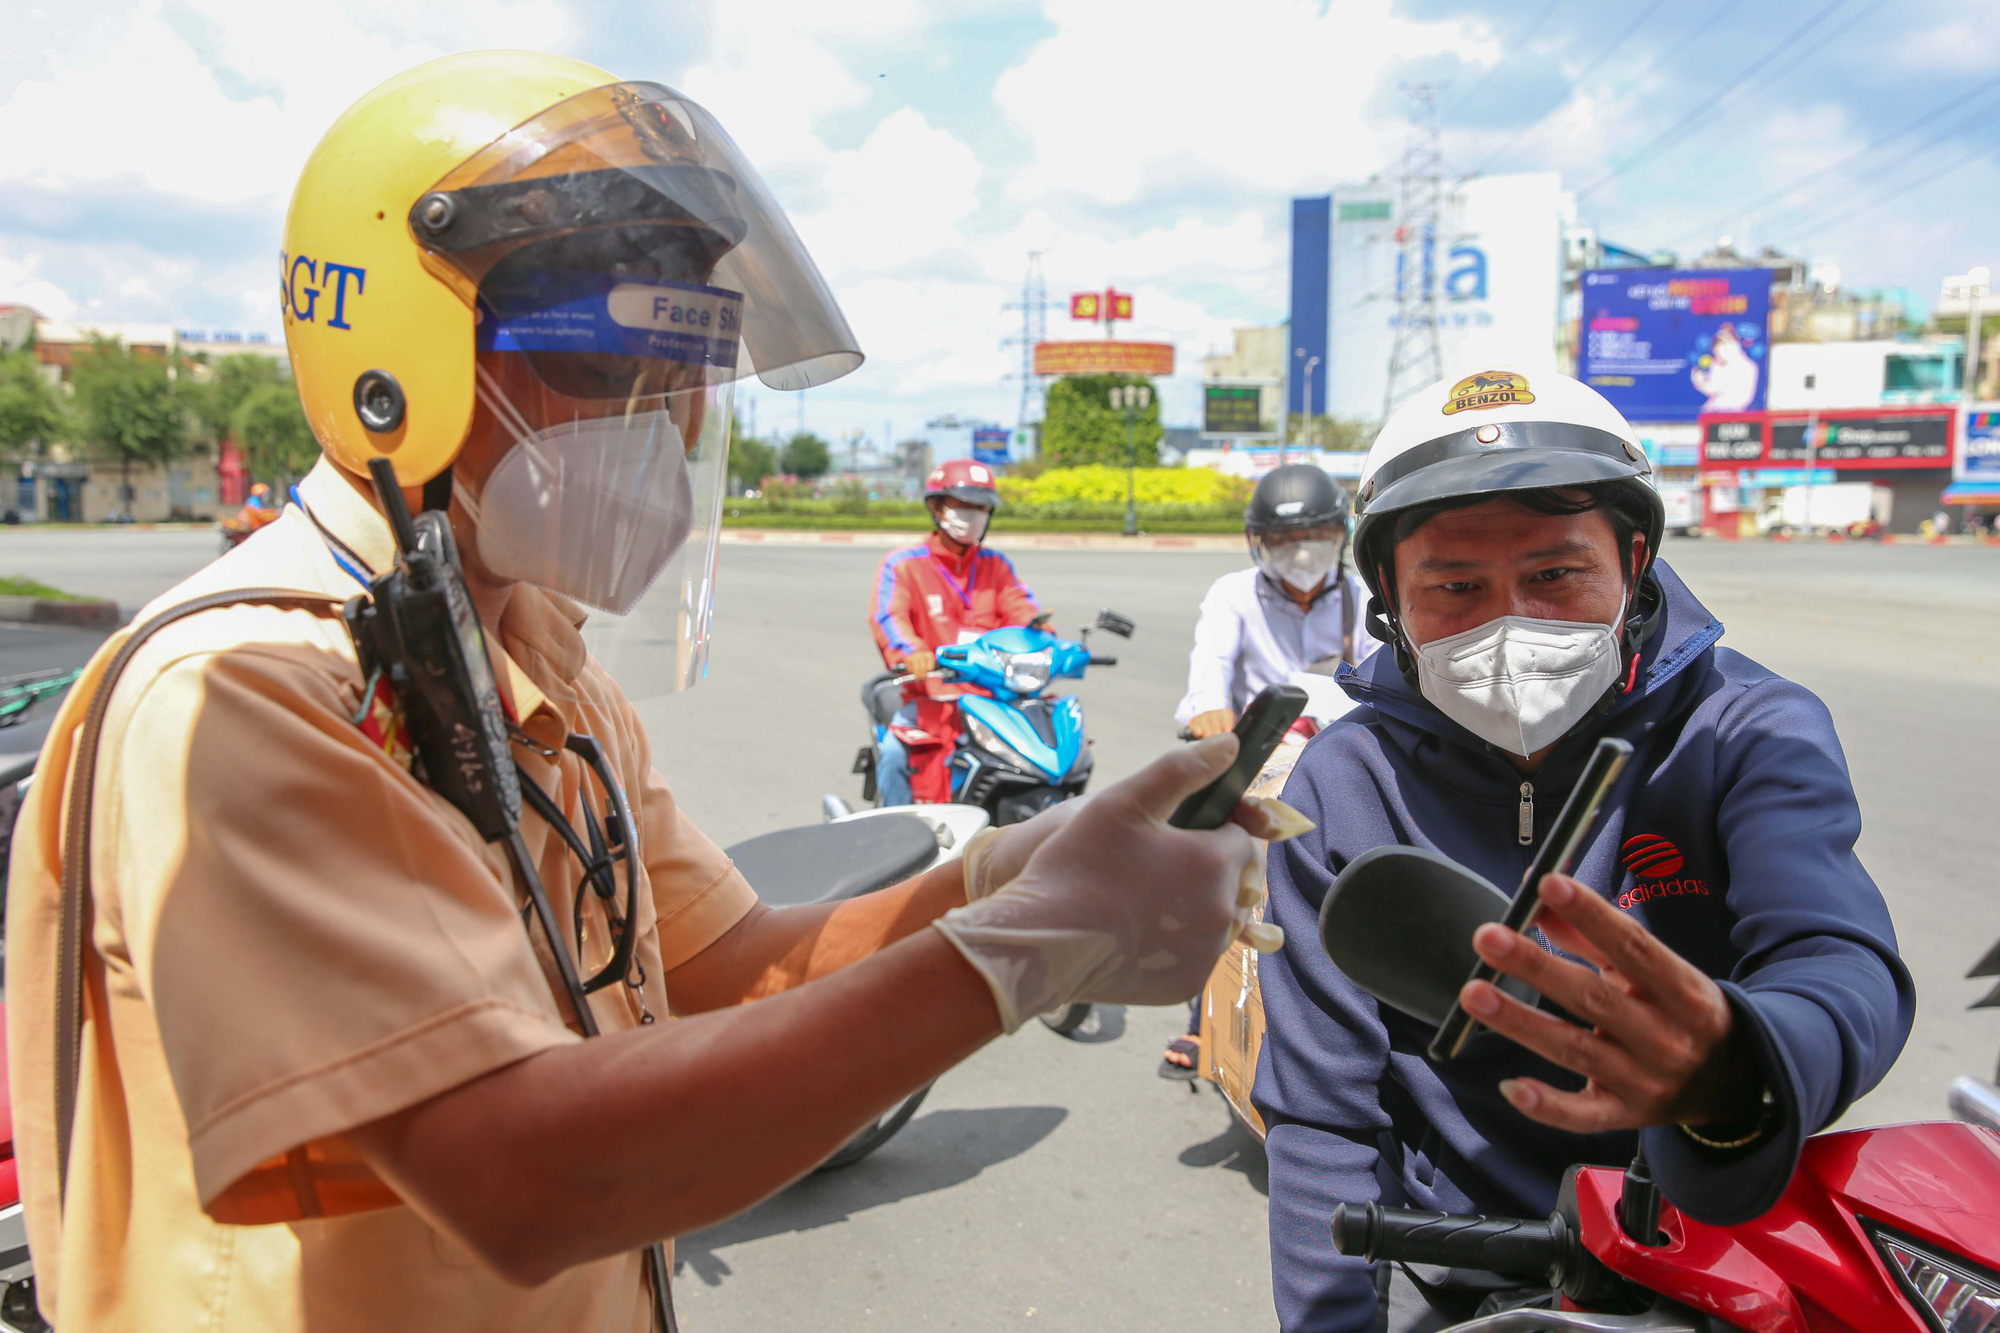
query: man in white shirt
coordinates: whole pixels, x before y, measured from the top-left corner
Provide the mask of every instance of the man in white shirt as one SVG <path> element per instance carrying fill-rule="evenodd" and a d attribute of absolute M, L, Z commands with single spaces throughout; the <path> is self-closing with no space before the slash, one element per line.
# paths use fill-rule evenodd
<path fill-rule="evenodd" d="M 1358 575 L 1344 568 L 1350 505 L 1344 490 L 1319 467 L 1298 463 L 1277 468 L 1260 480 L 1245 513 L 1245 531 L 1253 566 L 1216 579 L 1202 602 L 1189 663 L 1189 686 L 1176 711 L 1176 721 L 1198 740 L 1231 729 L 1243 708 L 1265 687 L 1315 669 L 1330 676 L 1342 661 L 1357 665 L 1380 645 L 1366 628 L 1366 588 Z M 1162 1077 L 1183 1080 L 1195 1077 L 1198 1052 L 1198 1010 L 1192 1007 L 1189 1031 L 1169 1044 L 1159 1070 Z M 1308 717 L 1319 711 L 1309 703 Z"/>
<path fill-rule="evenodd" d="M 1359 576 L 1344 569 L 1349 501 L 1342 488 L 1317 466 L 1297 464 L 1276 468 L 1259 482 L 1245 515 L 1245 531 L 1254 566 L 1217 578 L 1202 602 L 1189 663 L 1188 689 L 1176 711 L 1176 721 L 1200 738 L 1232 728 L 1243 707 L 1262 689 L 1318 665 L 1328 672 L 1341 661 L 1359 665 L 1379 644 L 1366 628 L 1366 591 Z"/>

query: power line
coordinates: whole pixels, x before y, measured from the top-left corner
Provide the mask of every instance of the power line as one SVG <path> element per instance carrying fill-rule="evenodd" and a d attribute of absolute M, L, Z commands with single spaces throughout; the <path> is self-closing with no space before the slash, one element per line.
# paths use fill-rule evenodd
<path fill-rule="evenodd" d="M 1658 149 L 1719 110 L 1725 100 L 1808 32 L 1847 4 L 1850 0 L 1830 0 L 1830 2 L 1761 55 L 1721 89 L 1707 97 L 1694 108 L 1635 152 L 1577 193 L 1580 200 L 1611 181 Z"/>
<path fill-rule="evenodd" d="M 1896 174 L 1915 160 L 1917 156 L 1965 131 L 1983 125 L 1991 115 L 1990 108 L 1980 107 L 1969 115 L 1926 137 L 1906 152 L 1887 162 L 1879 164 L 1852 181 L 1837 182 L 1841 189 L 1851 192 Z M 1805 201 L 1777 211 L 1760 224 L 1767 230 L 1782 230 L 1795 215 L 1809 215 L 1813 207 L 1810 196 L 1822 192 L 1815 189 Z"/>
<path fill-rule="evenodd" d="M 1971 151 L 1926 174 L 1876 198 L 1865 201 L 1856 207 L 1829 220 L 1824 220 L 1799 234 L 1800 238 L 1814 236 L 1831 228 L 1843 225 L 1861 215 L 1906 195 L 1940 177 L 1955 171 L 1972 161 L 1994 151 L 1994 144 L 1976 145 Z"/>
<path fill-rule="evenodd" d="M 1667 0 L 1653 0 L 1626 29 L 1625 29 L 1571 81 L 1572 89 L 1579 87 L 1640 29 L 1652 15 L 1665 4 Z M 1483 174 L 1487 165 L 1496 160 L 1504 159 L 1527 134 L 1523 131 L 1498 152 L 1487 155 L 1471 174 L 1478 175 Z M 1547 107 L 1529 123 L 1532 127 L 1568 100 L 1567 94 Z M 1726 7 L 1737 0 L 1725 0 Z"/>
<path fill-rule="evenodd" d="M 1835 162 L 1799 177 L 1755 200 L 1745 208 L 1733 210 L 1731 217 L 1749 216 L 1766 205 L 1787 197 L 1808 183 L 1842 169 L 1894 143 L 1909 133 L 1984 94 L 2000 83 L 2000 75 L 1923 114 L 1891 133 L 1874 140 Z M 1670 247 L 1705 236 L 1730 222 L 1726 219 L 1689 229 L 1673 238 Z M 1963 127 L 1969 122 L 1960 122 L 1923 141 L 1910 150 L 1916 153 Z M 1990 113 L 1983 111 L 1971 119 L 1978 119 Z"/>
<path fill-rule="evenodd" d="M 1512 41 L 1509 49 L 1519 49 L 1534 37 L 1563 0 L 1551 0 L 1536 16 Z M 1469 104 L 1484 88 L 1505 61 L 1507 56 L 1503 52 L 1502 56 L 1486 69 L 1479 79 L 1462 95 L 1451 104 L 1449 111 L 1455 112 Z"/>

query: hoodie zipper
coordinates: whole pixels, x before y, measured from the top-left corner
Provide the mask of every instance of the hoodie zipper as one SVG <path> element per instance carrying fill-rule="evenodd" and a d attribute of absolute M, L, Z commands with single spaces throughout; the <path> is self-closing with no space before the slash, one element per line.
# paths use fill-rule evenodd
<path fill-rule="evenodd" d="M 1523 781 L 1520 786 L 1519 793 L 1517 836 L 1518 843 L 1523 846 L 1531 845 L 1534 840 L 1535 811 L 1534 806 L 1534 787 L 1531 781 Z"/>

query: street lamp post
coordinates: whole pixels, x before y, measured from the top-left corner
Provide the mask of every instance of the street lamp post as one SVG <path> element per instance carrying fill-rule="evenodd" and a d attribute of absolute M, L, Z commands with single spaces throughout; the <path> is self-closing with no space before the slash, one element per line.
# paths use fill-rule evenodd
<path fill-rule="evenodd" d="M 1124 536 L 1133 537 L 1138 534 L 1136 514 L 1135 490 L 1136 452 L 1136 416 L 1150 405 L 1151 387 L 1144 385 L 1112 386 L 1107 396 L 1112 409 L 1124 411 L 1127 433 L 1128 455 L 1128 495 L 1124 518 Z"/>

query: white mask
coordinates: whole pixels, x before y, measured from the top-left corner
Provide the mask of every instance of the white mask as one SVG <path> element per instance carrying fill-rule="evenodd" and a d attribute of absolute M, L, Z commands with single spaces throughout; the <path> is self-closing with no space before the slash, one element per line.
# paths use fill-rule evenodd
<path fill-rule="evenodd" d="M 1496 747 L 1526 757 L 1554 743 L 1575 726 L 1619 679 L 1622 660 L 1617 635 L 1610 625 L 1503 616 L 1473 629 L 1421 645 L 1415 652 L 1421 693 L 1445 715 Z"/>
<path fill-rule="evenodd" d="M 941 505 L 937 519 L 940 530 L 954 541 L 968 545 L 975 545 L 983 539 L 990 517 L 988 511 L 975 506 Z"/>
<path fill-rule="evenodd" d="M 515 424 L 516 445 L 500 461 L 476 498 L 460 485 L 455 495 L 475 525 L 479 557 L 497 575 L 534 584 L 604 611 L 628 614 L 688 537 L 692 527 L 693 497 L 682 433 L 666 411 L 649 411 L 572 422 L 527 433 Z"/>
<path fill-rule="evenodd" d="M 1261 568 L 1267 573 L 1282 580 L 1302 593 L 1311 592 L 1337 564 L 1341 555 L 1342 543 L 1332 540 L 1302 540 L 1265 548 L 1259 562 Z"/>

